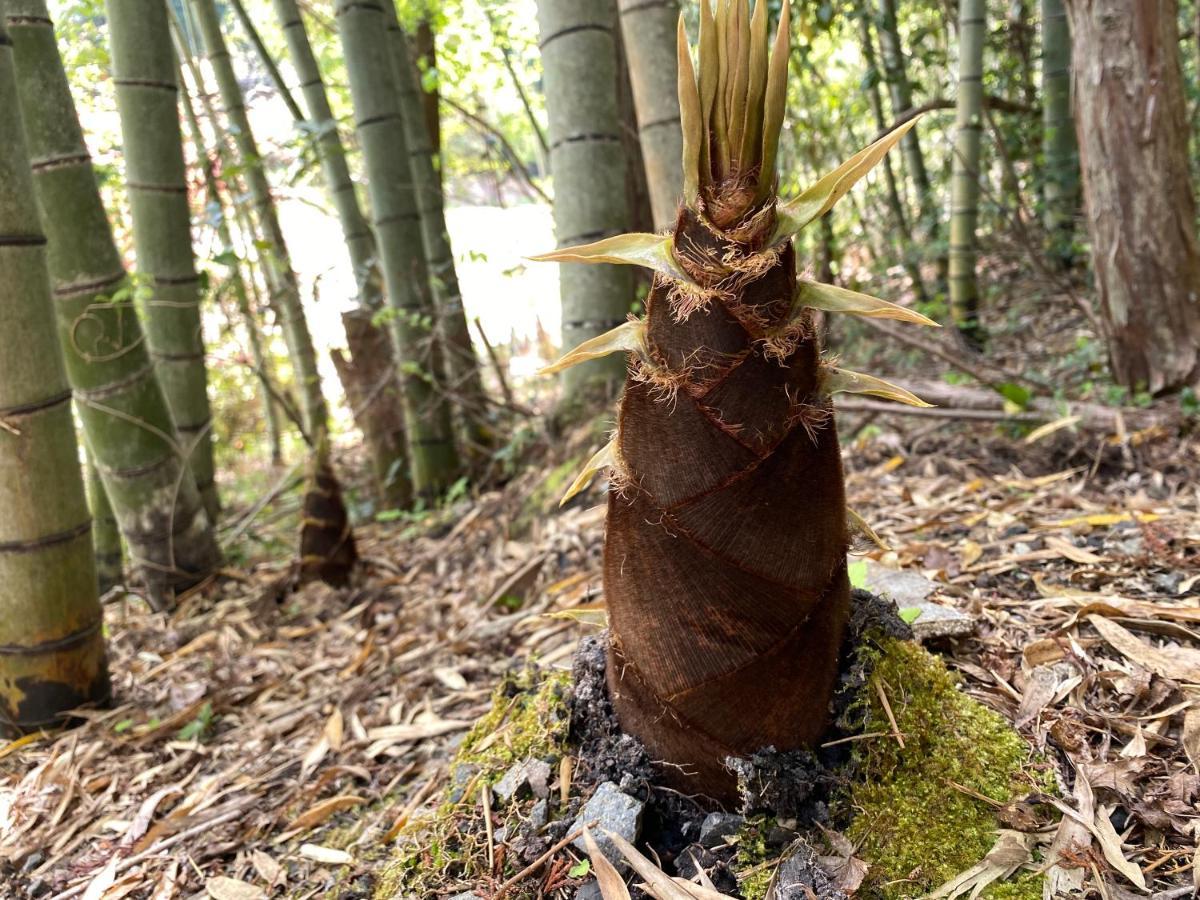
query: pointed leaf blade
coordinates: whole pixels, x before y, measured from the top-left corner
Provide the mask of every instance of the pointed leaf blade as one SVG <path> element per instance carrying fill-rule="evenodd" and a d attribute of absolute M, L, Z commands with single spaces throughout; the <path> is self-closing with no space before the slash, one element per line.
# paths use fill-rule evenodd
<path fill-rule="evenodd" d="M 643 266 L 680 281 L 693 282 L 676 261 L 672 246 L 672 237 L 648 233 L 629 233 L 615 236 L 588 244 L 564 248 L 529 258 L 534 261 L 569 262 L 590 264 L 601 263 Z"/>
<path fill-rule="evenodd" d="M 800 281 L 796 298 L 802 306 L 827 312 L 848 314 L 872 318 L 883 318 L 934 327 L 941 327 L 938 323 L 914 310 L 865 294 L 831 285 L 805 280 Z"/>
<path fill-rule="evenodd" d="M 677 43 L 678 65 L 678 81 L 677 86 L 680 109 L 683 150 L 682 160 L 685 202 L 692 205 L 698 200 L 701 175 L 701 148 L 704 141 L 704 129 L 699 88 L 692 62 L 683 13 L 679 17 Z"/>
<path fill-rule="evenodd" d="M 570 486 L 559 502 L 559 506 L 564 505 L 589 485 L 597 473 L 606 468 L 612 468 L 618 466 L 617 439 L 615 435 L 612 440 L 592 456 Z"/>
<path fill-rule="evenodd" d="M 921 408 L 929 408 L 933 406 L 902 387 L 870 375 L 827 365 L 824 369 L 823 386 L 825 393 L 830 395 L 840 392 L 871 395 Z"/>
<path fill-rule="evenodd" d="M 878 163 L 889 150 L 893 147 L 914 127 L 921 118 L 919 114 L 862 150 L 823 177 L 797 197 L 780 205 L 778 209 L 778 219 L 774 238 L 776 242 L 792 237 L 807 225 L 828 211 L 849 189 Z"/>
<path fill-rule="evenodd" d="M 557 373 L 578 364 L 606 356 L 616 352 L 636 352 L 644 355 L 646 351 L 645 337 L 646 333 L 646 323 L 642 320 L 630 320 L 603 334 L 583 342 L 551 364 L 541 369 L 538 374 L 543 376 Z"/>

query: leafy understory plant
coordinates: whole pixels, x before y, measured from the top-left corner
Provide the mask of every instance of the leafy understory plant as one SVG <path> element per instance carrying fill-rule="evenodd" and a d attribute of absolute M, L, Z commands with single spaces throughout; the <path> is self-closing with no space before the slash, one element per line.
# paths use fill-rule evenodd
<path fill-rule="evenodd" d="M 915 118 L 855 155 L 792 200 L 777 197 L 777 153 L 785 108 L 790 23 L 786 2 L 772 49 L 765 0 L 720 2 L 716 12 L 703 0 L 696 67 L 681 18 L 678 32 L 678 87 L 683 130 L 684 196 L 673 228 L 667 234 L 628 234 L 547 254 L 540 260 L 644 266 L 655 272 L 644 315 L 577 347 L 546 370 L 552 372 L 617 351 L 631 355 L 627 380 L 613 440 L 590 460 L 566 496 L 581 490 L 598 470 L 612 470 L 603 580 L 611 631 L 607 681 L 622 727 L 641 738 L 671 784 L 725 801 L 736 799 L 736 784 L 724 761 L 772 745 L 780 750 L 814 746 L 825 732 L 851 594 L 845 557 L 851 531 L 871 532 L 847 507 L 831 395 L 840 392 L 868 394 L 918 406 L 928 405 L 907 391 L 873 376 L 844 369 L 823 356 L 813 311 L 885 318 L 931 326 L 931 320 L 893 303 L 798 276 L 794 235 L 829 211 L 916 123 Z"/>

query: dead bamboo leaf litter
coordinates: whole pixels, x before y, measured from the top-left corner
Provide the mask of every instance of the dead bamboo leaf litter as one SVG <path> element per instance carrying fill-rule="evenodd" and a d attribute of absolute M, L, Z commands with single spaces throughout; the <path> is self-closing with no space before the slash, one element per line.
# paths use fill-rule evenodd
<path fill-rule="evenodd" d="M 109 605 L 107 623 L 118 706 L 90 713 L 76 730 L 32 736 L 0 748 L 0 894 L 74 897 L 322 895 L 338 886 L 366 891 L 399 824 L 437 801 L 448 752 L 484 709 L 492 687 L 513 661 L 530 655 L 563 666 L 594 613 L 566 619 L 551 614 L 599 604 L 601 511 L 594 491 L 556 515 L 539 511 L 528 530 L 517 529 L 537 477 L 532 474 L 457 511 L 457 525 L 412 534 L 391 524 L 361 529 L 369 576 L 356 588 L 338 592 L 317 584 L 279 593 L 280 567 L 260 563 L 192 598 L 175 617 L 149 613 L 134 602 Z M 1193 883 L 1197 853 L 1200 737 L 1200 529 L 1197 443 L 1176 442 L 1171 466 L 1154 466 L 1155 444 L 1138 447 L 1140 459 L 1095 467 L 1022 451 L 984 431 L 930 434 L 920 423 L 900 423 L 912 432 L 887 431 L 857 442 L 847 452 L 849 499 L 892 549 L 869 551 L 882 566 L 922 573 L 940 586 L 933 600 L 972 612 L 981 622 L 978 634 L 941 645 L 969 693 L 1014 720 L 1030 741 L 1059 764 L 1065 812 L 1048 851 L 1056 883 L 1103 884 L 1109 896 L 1125 896 L 1143 880 L 1151 892 Z M 556 891 L 579 883 L 547 865 L 529 878 L 555 878 Z"/>

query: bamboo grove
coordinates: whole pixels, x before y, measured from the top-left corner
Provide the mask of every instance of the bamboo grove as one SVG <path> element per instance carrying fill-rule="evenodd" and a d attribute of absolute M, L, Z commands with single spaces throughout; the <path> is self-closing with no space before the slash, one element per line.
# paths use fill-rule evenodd
<path fill-rule="evenodd" d="M 572 423 L 615 407 L 615 434 L 571 488 L 610 472 L 605 588 L 613 636 L 609 669 L 621 719 L 662 758 L 693 764 L 703 790 L 729 795 L 720 759 L 764 744 L 805 745 L 818 737 L 847 606 L 846 541 L 869 527 L 845 508 L 832 395 L 845 392 L 921 404 L 910 391 L 840 364 L 826 344 L 862 338 L 856 325 L 946 324 L 941 354 L 987 371 L 992 328 L 1004 323 L 997 259 L 1065 288 L 1096 333 L 1096 369 L 1127 397 L 1187 394 L 1200 382 L 1200 273 L 1188 111 L 1197 91 L 1174 0 L 1131 8 L 1114 0 L 966 1 L 862 0 L 836 5 L 796 0 L 329 0 L 91 0 L 85 8 L 41 0 L 0 0 L 0 333 L 9 348 L 0 363 L 0 729 L 26 731 L 107 696 L 100 597 L 132 594 L 164 614 L 226 576 L 243 515 L 299 482 L 293 576 L 345 587 L 360 578 L 355 522 L 440 508 L 466 485 L 482 491 L 512 476 L 531 435 L 552 444 Z M 553 220 L 558 340 L 538 321 L 541 361 L 568 347 L 552 386 L 510 385 L 521 348 L 483 335 L 480 300 L 549 246 L 512 233 L 521 264 L 480 278 L 486 260 L 456 216 L 476 206 L 535 206 Z M 79 75 L 74 37 L 85 26 L 97 37 L 98 78 L 113 93 L 118 152 L 93 158 L 103 112 Z M 247 504 L 229 470 L 234 417 L 249 419 L 265 460 Z M 294 209 L 305 202 L 331 225 L 315 259 Z M 856 290 L 864 279 L 896 288 L 895 304 Z M 332 267 L 351 273 L 332 299 L 321 278 Z M 896 341 L 925 345 L 897 326 Z M 835 97 L 833 77 L 854 85 Z M 759 697 L 763 683 L 791 686 Z"/>

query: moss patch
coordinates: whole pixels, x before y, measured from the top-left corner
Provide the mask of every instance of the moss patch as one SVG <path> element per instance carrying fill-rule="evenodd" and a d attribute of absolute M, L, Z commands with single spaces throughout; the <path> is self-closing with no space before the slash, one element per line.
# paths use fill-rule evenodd
<path fill-rule="evenodd" d="M 489 875 L 480 789 L 498 781 L 515 763 L 541 758 L 556 766 L 566 750 L 569 717 L 566 702 L 571 679 L 567 672 L 544 673 L 532 666 L 517 674 L 506 677 L 493 693 L 491 708 L 465 736 L 450 767 L 451 781 L 433 814 L 414 820 L 399 833 L 400 846 L 391 864 L 386 867 L 374 894 L 376 900 L 432 896 L 455 884 L 482 883 Z M 520 805 L 513 804 L 503 812 L 507 819 L 496 827 L 507 827 L 512 835 L 520 825 Z"/>
<path fill-rule="evenodd" d="M 844 801 L 853 820 L 847 833 L 871 868 L 860 897 L 900 900 L 922 896 L 981 861 L 996 841 L 996 807 L 955 788 L 954 783 L 1003 804 L 1036 790 L 1047 790 L 1048 770 L 1011 726 L 999 715 L 963 694 L 942 661 L 917 645 L 888 638 L 879 642 L 875 672 L 862 702 L 866 719 L 864 734 L 893 731 L 877 687 L 882 687 L 905 742 L 903 750 L 892 736 L 862 740 L 855 753 L 853 778 Z M 1026 873 L 1007 883 L 994 885 L 981 895 L 994 900 L 1038 900 L 1041 896 L 1041 876 Z"/>
<path fill-rule="evenodd" d="M 739 893 L 747 900 L 761 900 L 765 897 L 774 873 L 774 862 L 780 854 L 768 846 L 767 835 L 775 823 L 774 817 L 760 815 L 749 818 L 740 830 L 737 837 L 737 852 L 734 863 L 734 870 L 737 874 Z"/>

